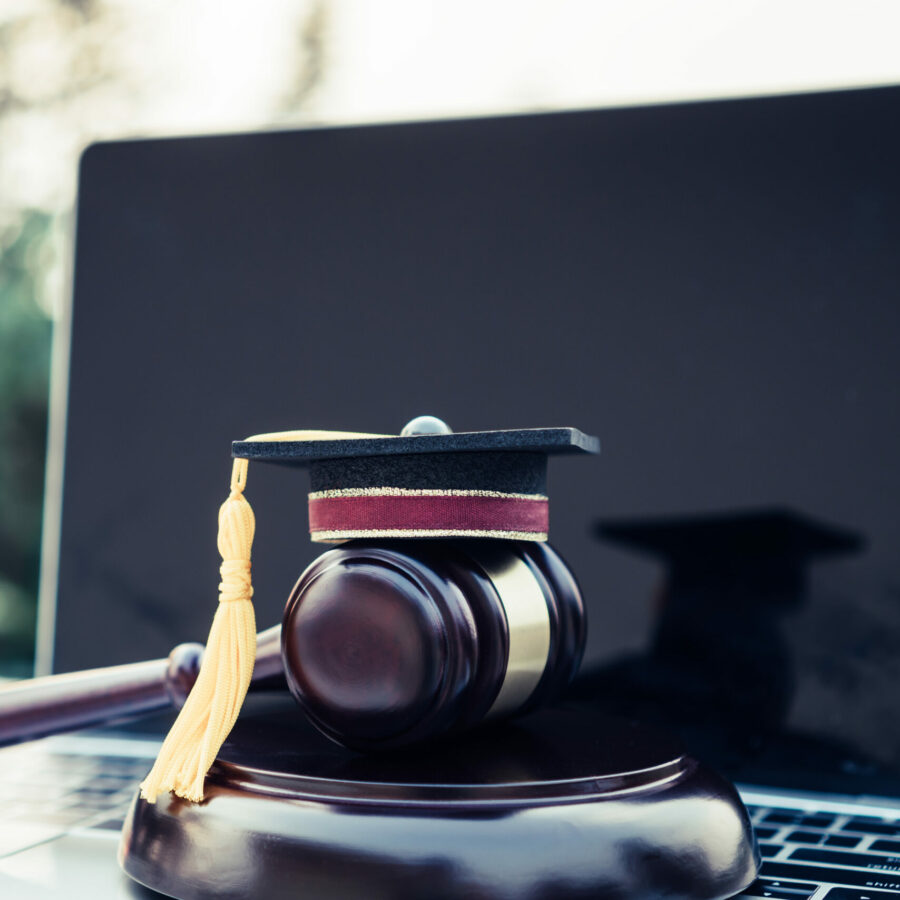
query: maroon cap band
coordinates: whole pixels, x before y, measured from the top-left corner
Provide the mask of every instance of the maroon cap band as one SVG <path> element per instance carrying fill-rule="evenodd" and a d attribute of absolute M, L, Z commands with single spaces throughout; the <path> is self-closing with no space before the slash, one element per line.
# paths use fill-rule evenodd
<path fill-rule="evenodd" d="M 547 540 L 549 517 L 548 499 L 544 495 L 506 494 L 492 491 L 420 490 L 393 488 L 361 488 L 315 492 L 309 495 L 310 532 L 313 542 L 331 542 L 367 537 L 484 537 L 541 541 Z"/>

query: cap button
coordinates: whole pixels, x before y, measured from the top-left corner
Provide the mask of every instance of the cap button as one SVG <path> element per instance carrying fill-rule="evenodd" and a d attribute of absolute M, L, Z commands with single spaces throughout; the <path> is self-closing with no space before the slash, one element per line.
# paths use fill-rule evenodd
<path fill-rule="evenodd" d="M 430 435 L 431 434 L 449 434 L 453 433 L 451 428 L 442 420 L 433 416 L 424 415 L 413 419 L 405 425 L 400 434 L 402 436 Z"/>

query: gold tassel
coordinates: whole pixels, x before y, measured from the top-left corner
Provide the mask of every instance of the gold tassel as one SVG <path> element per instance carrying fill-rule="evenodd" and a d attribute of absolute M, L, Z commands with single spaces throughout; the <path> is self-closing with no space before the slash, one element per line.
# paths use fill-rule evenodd
<path fill-rule="evenodd" d="M 204 779 L 221 746 L 233 727 L 248 689 L 255 661 L 256 631 L 250 570 L 250 557 L 255 528 L 254 513 L 244 494 L 248 464 L 246 459 L 235 459 L 233 467 L 230 495 L 219 510 L 218 548 L 222 557 L 219 605 L 213 621 L 197 680 L 162 747 L 155 764 L 141 786 L 141 796 L 153 804 L 160 793 L 171 791 L 183 798 L 197 802 L 202 801 Z"/>
<path fill-rule="evenodd" d="M 202 801 L 205 776 L 234 725 L 249 687 L 255 662 L 256 634 L 250 559 L 255 527 L 254 512 L 243 494 L 246 485 L 248 459 L 234 459 L 230 494 L 219 510 L 218 548 L 222 558 L 219 604 L 211 628 L 197 680 L 161 748 L 155 764 L 141 786 L 141 797 L 153 804 L 161 793 L 173 791 L 176 795 L 195 802 Z M 256 435 L 245 439 L 252 442 L 271 441 L 345 440 L 388 436 L 364 433 L 303 430 Z"/>

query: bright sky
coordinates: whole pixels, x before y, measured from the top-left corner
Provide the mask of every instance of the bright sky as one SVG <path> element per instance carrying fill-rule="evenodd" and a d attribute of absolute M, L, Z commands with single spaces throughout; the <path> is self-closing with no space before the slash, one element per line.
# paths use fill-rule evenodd
<path fill-rule="evenodd" d="M 681 100 L 900 82 L 900 0 L 631 0 L 271 0 L 249 5 L 243 0 L 96 0 L 97 17 L 87 20 L 54 0 L 6 0 L 0 7 L 0 23 L 11 37 L 0 65 L 0 85 L 22 101 L 0 111 L 0 229 L 27 206 L 61 212 L 73 205 L 78 153 L 87 142 L 100 138 L 290 127 L 307 123 L 406 119 Z M 297 88 L 316 59 L 321 72 L 313 92 L 301 97 Z M 309 47 L 309 22 L 318 9 L 321 39 L 318 51 Z"/>
<path fill-rule="evenodd" d="M 726 0 L 463 0 L 429 3 L 418 0 L 334 0 L 331 4 L 331 68 L 316 101 L 316 110 L 325 118 L 402 117 L 501 110 L 614 105 L 900 82 L 900 4 L 894 0 Z"/>

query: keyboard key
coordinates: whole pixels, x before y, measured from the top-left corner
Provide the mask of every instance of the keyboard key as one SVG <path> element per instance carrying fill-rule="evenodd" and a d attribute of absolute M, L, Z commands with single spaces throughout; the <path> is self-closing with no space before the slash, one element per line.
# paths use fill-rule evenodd
<path fill-rule="evenodd" d="M 893 892 L 851 889 L 845 888 L 832 888 L 825 896 L 826 900 L 886 900 L 890 898 L 897 900 L 897 894 Z"/>
<path fill-rule="evenodd" d="M 757 827 L 753 829 L 758 840 L 769 840 L 776 834 L 778 829 L 774 828 L 761 827 Z"/>
<path fill-rule="evenodd" d="M 108 819 L 98 823 L 88 826 L 89 829 L 96 830 L 110 831 L 117 832 L 121 831 L 124 825 L 124 818 L 120 817 Z"/>
<path fill-rule="evenodd" d="M 4 793 L 3 798 L 3 815 L 8 814 L 32 811 L 40 811 L 47 808 L 57 808 L 62 805 L 58 797 L 54 797 L 49 799 L 43 798 L 21 798 L 7 797 Z"/>
<path fill-rule="evenodd" d="M 758 844 L 760 854 L 763 859 L 773 857 L 783 848 L 780 845 L 763 843 Z"/>
<path fill-rule="evenodd" d="M 900 857 L 882 856 L 864 853 L 855 853 L 803 847 L 795 850 L 790 854 L 789 859 L 794 859 L 838 865 L 845 865 L 891 872 L 900 872 Z"/>
<path fill-rule="evenodd" d="M 816 886 L 810 885 L 797 889 L 795 885 L 788 883 L 780 885 L 776 882 L 767 882 L 763 880 L 758 880 L 739 896 L 759 898 L 773 898 L 773 900 L 804 900 L 809 897 Z"/>
<path fill-rule="evenodd" d="M 896 853 L 900 854 L 900 841 L 882 840 L 876 840 L 871 845 L 869 850 L 875 852 Z"/>
<path fill-rule="evenodd" d="M 824 842 L 825 845 L 847 848 L 852 848 L 858 845 L 863 838 L 846 835 L 836 834 L 838 835 L 827 835 Z M 896 843 L 896 849 L 900 850 L 900 842 L 881 841 L 875 843 Z"/>
<path fill-rule="evenodd" d="M 794 895 L 801 894 L 811 894 L 818 889 L 818 884 L 801 881 L 786 881 L 782 879 L 776 879 L 760 878 L 757 883 L 762 885 L 768 888 L 794 892 Z"/>
<path fill-rule="evenodd" d="M 69 805 L 64 805 L 59 809 L 63 812 L 67 812 L 79 813 L 84 817 L 91 815 L 95 815 L 101 812 L 109 812 L 111 815 L 115 810 L 115 805 L 107 804 L 100 804 L 93 802 L 80 801 L 77 803 Z"/>
<path fill-rule="evenodd" d="M 821 833 L 802 831 L 794 831 L 786 837 L 786 842 L 813 844 L 817 844 L 822 840 L 823 836 Z"/>
<path fill-rule="evenodd" d="M 800 821 L 800 825 L 806 828 L 817 828 L 824 829 L 832 825 L 836 816 L 816 813 L 802 817 Z"/>
<path fill-rule="evenodd" d="M 85 786 L 70 792 L 69 797 L 78 797 L 86 799 L 103 799 L 107 798 L 111 795 L 118 793 L 120 787 L 105 787 Z"/>
<path fill-rule="evenodd" d="M 116 790 L 136 784 L 141 779 L 117 775 L 104 775 L 93 777 L 90 786 L 97 789 L 109 789 Z"/>
<path fill-rule="evenodd" d="M 766 878 L 781 878 L 814 879 L 820 882 L 828 882 L 839 885 L 878 889 L 900 890 L 900 876 L 887 873 L 835 868 L 787 862 L 765 861 L 762 866 L 762 875 Z"/>
<path fill-rule="evenodd" d="M 65 828 L 60 826 L 46 824 L 11 822 L 0 824 L 0 858 L 20 851 L 27 848 L 47 841 L 64 833 Z"/>
<path fill-rule="evenodd" d="M 895 822 L 891 823 L 859 817 L 851 820 L 843 826 L 842 830 L 874 835 L 883 835 L 889 837 L 900 837 L 900 826 Z"/>
<path fill-rule="evenodd" d="M 29 824 L 40 825 L 55 826 L 62 827 L 72 825 L 85 819 L 92 814 L 92 810 L 75 809 L 67 810 L 48 810 L 40 812 L 36 812 L 29 814 L 28 819 Z"/>
<path fill-rule="evenodd" d="M 780 811 L 775 811 L 769 813 L 763 817 L 762 822 L 770 824 L 799 824 L 800 812 Z"/>
<path fill-rule="evenodd" d="M 83 780 L 78 776 L 62 779 L 54 777 L 45 779 L 40 782 L 36 782 L 25 779 L 14 785 L 0 787 L 0 794 L 6 796 L 8 791 L 17 795 L 51 800 L 56 797 L 62 796 L 70 790 L 82 786 Z"/>

